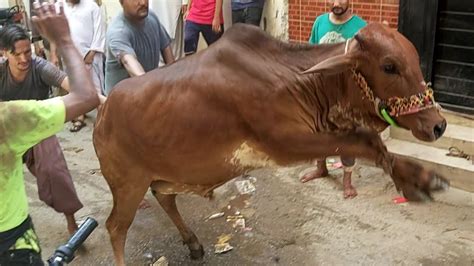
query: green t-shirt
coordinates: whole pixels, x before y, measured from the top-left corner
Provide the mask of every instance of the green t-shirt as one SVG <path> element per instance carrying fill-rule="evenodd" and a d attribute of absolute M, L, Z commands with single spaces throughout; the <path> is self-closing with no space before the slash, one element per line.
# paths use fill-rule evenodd
<path fill-rule="evenodd" d="M 309 41 L 310 45 L 311 44 L 336 43 L 343 42 L 352 37 L 362 28 L 366 26 L 367 24 L 363 19 L 355 15 L 350 19 L 346 22 L 342 24 L 335 24 L 329 20 L 329 12 L 318 17 L 317 18 L 314 23 Z"/>
<path fill-rule="evenodd" d="M 64 103 L 60 97 L 50 99 L 41 101 L 30 100 L 20 101 L 0 102 L 0 214 L 0 232 L 4 232 L 18 226 L 27 218 L 28 212 L 28 208 L 27 197 L 24 184 L 22 157 L 27 150 L 42 140 L 60 131 L 63 127 L 66 113 Z"/>

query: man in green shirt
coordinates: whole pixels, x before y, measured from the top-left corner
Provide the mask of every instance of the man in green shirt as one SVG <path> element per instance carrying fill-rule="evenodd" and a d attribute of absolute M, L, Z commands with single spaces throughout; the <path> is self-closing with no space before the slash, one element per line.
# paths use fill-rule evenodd
<path fill-rule="evenodd" d="M 56 133 L 62 129 L 64 123 L 97 107 L 99 100 L 90 76 L 85 68 L 82 58 L 74 46 L 69 31 L 68 23 L 64 15 L 63 8 L 57 13 L 54 4 L 43 3 L 41 7 L 37 1 L 35 7 L 37 15 L 33 20 L 41 34 L 56 44 L 65 62 L 67 71 L 70 81 L 70 93 L 66 96 L 40 101 L 18 101 L 0 102 L 0 242 L 0 265 L 43 265 L 40 253 L 40 247 L 28 212 L 27 197 L 24 184 L 23 176 L 22 155 L 31 147 L 43 139 Z"/>
<path fill-rule="evenodd" d="M 368 24 L 363 19 L 351 13 L 349 9 L 349 0 L 331 0 L 331 12 L 318 16 L 314 23 L 309 41 L 310 44 L 336 43 L 343 42 L 352 37 L 362 28 Z M 355 159 L 348 157 L 341 157 L 341 161 L 344 169 L 343 185 L 344 189 L 344 198 L 351 198 L 356 197 L 357 193 L 351 182 L 352 173 L 355 163 Z M 328 171 L 325 158 L 316 160 L 317 169 L 306 174 L 301 178 L 301 182 L 306 182 L 316 178 L 324 177 L 328 175 Z"/>
<path fill-rule="evenodd" d="M 363 19 L 358 16 L 351 13 L 349 9 L 349 0 L 331 0 L 332 7 L 331 8 L 331 12 L 318 16 L 314 23 L 309 41 L 310 44 L 336 43 L 343 42 L 352 37 L 362 28 L 368 24 Z"/>

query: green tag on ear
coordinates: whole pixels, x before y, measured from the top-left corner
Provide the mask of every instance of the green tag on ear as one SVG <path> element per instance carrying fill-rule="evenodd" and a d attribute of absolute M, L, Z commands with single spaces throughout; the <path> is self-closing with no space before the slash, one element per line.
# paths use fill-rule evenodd
<path fill-rule="evenodd" d="M 391 126 L 395 127 L 399 127 L 397 123 L 395 121 L 387 112 L 385 108 L 382 108 L 381 110 L 381 114 L 383 118 L 384 118 L 386 122 L 390 124 Z"/>

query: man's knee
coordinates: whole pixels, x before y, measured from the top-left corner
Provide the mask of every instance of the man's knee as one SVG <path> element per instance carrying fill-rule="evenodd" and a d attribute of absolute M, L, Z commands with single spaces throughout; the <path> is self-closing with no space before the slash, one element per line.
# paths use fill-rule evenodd
<path fill-rule="evenodd" d="M 253 8 L 249 8 L 247 12 L 246 21 L 246 23 L 251 24 L 257 26 L 259 26 L 263 10 L 262 8 L 255 7 Z"/>
<path fill-rule="evenodd" d="M 196 28 L 197 25 L 193 25 L 195 24 L 191 22 L 186 22 L 184 38 L 184 51 L 186 55 L 195 53 L 197 51 L 197 47 L 199 38 L 199 32 Z"/>
<path fill-rule="evenodd" d="M 356 159 L 352 157 L 347 157 L 341 156 L 341 161 L 344 166 L 354 166 L 355 164 Z"/>

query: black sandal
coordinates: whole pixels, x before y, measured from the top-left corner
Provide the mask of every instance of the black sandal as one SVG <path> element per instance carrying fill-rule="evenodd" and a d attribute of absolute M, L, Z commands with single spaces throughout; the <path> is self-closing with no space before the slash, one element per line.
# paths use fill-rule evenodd
<path fill-rule="evenodd" d="M 86 127 L 86 123 L 82 120 L 74 120 L 70 121 L 72 122 L 72 126 L 69 130 L 71 131 L 69 132 L 77 132 L 81 130 L 85 125 Z"/>

